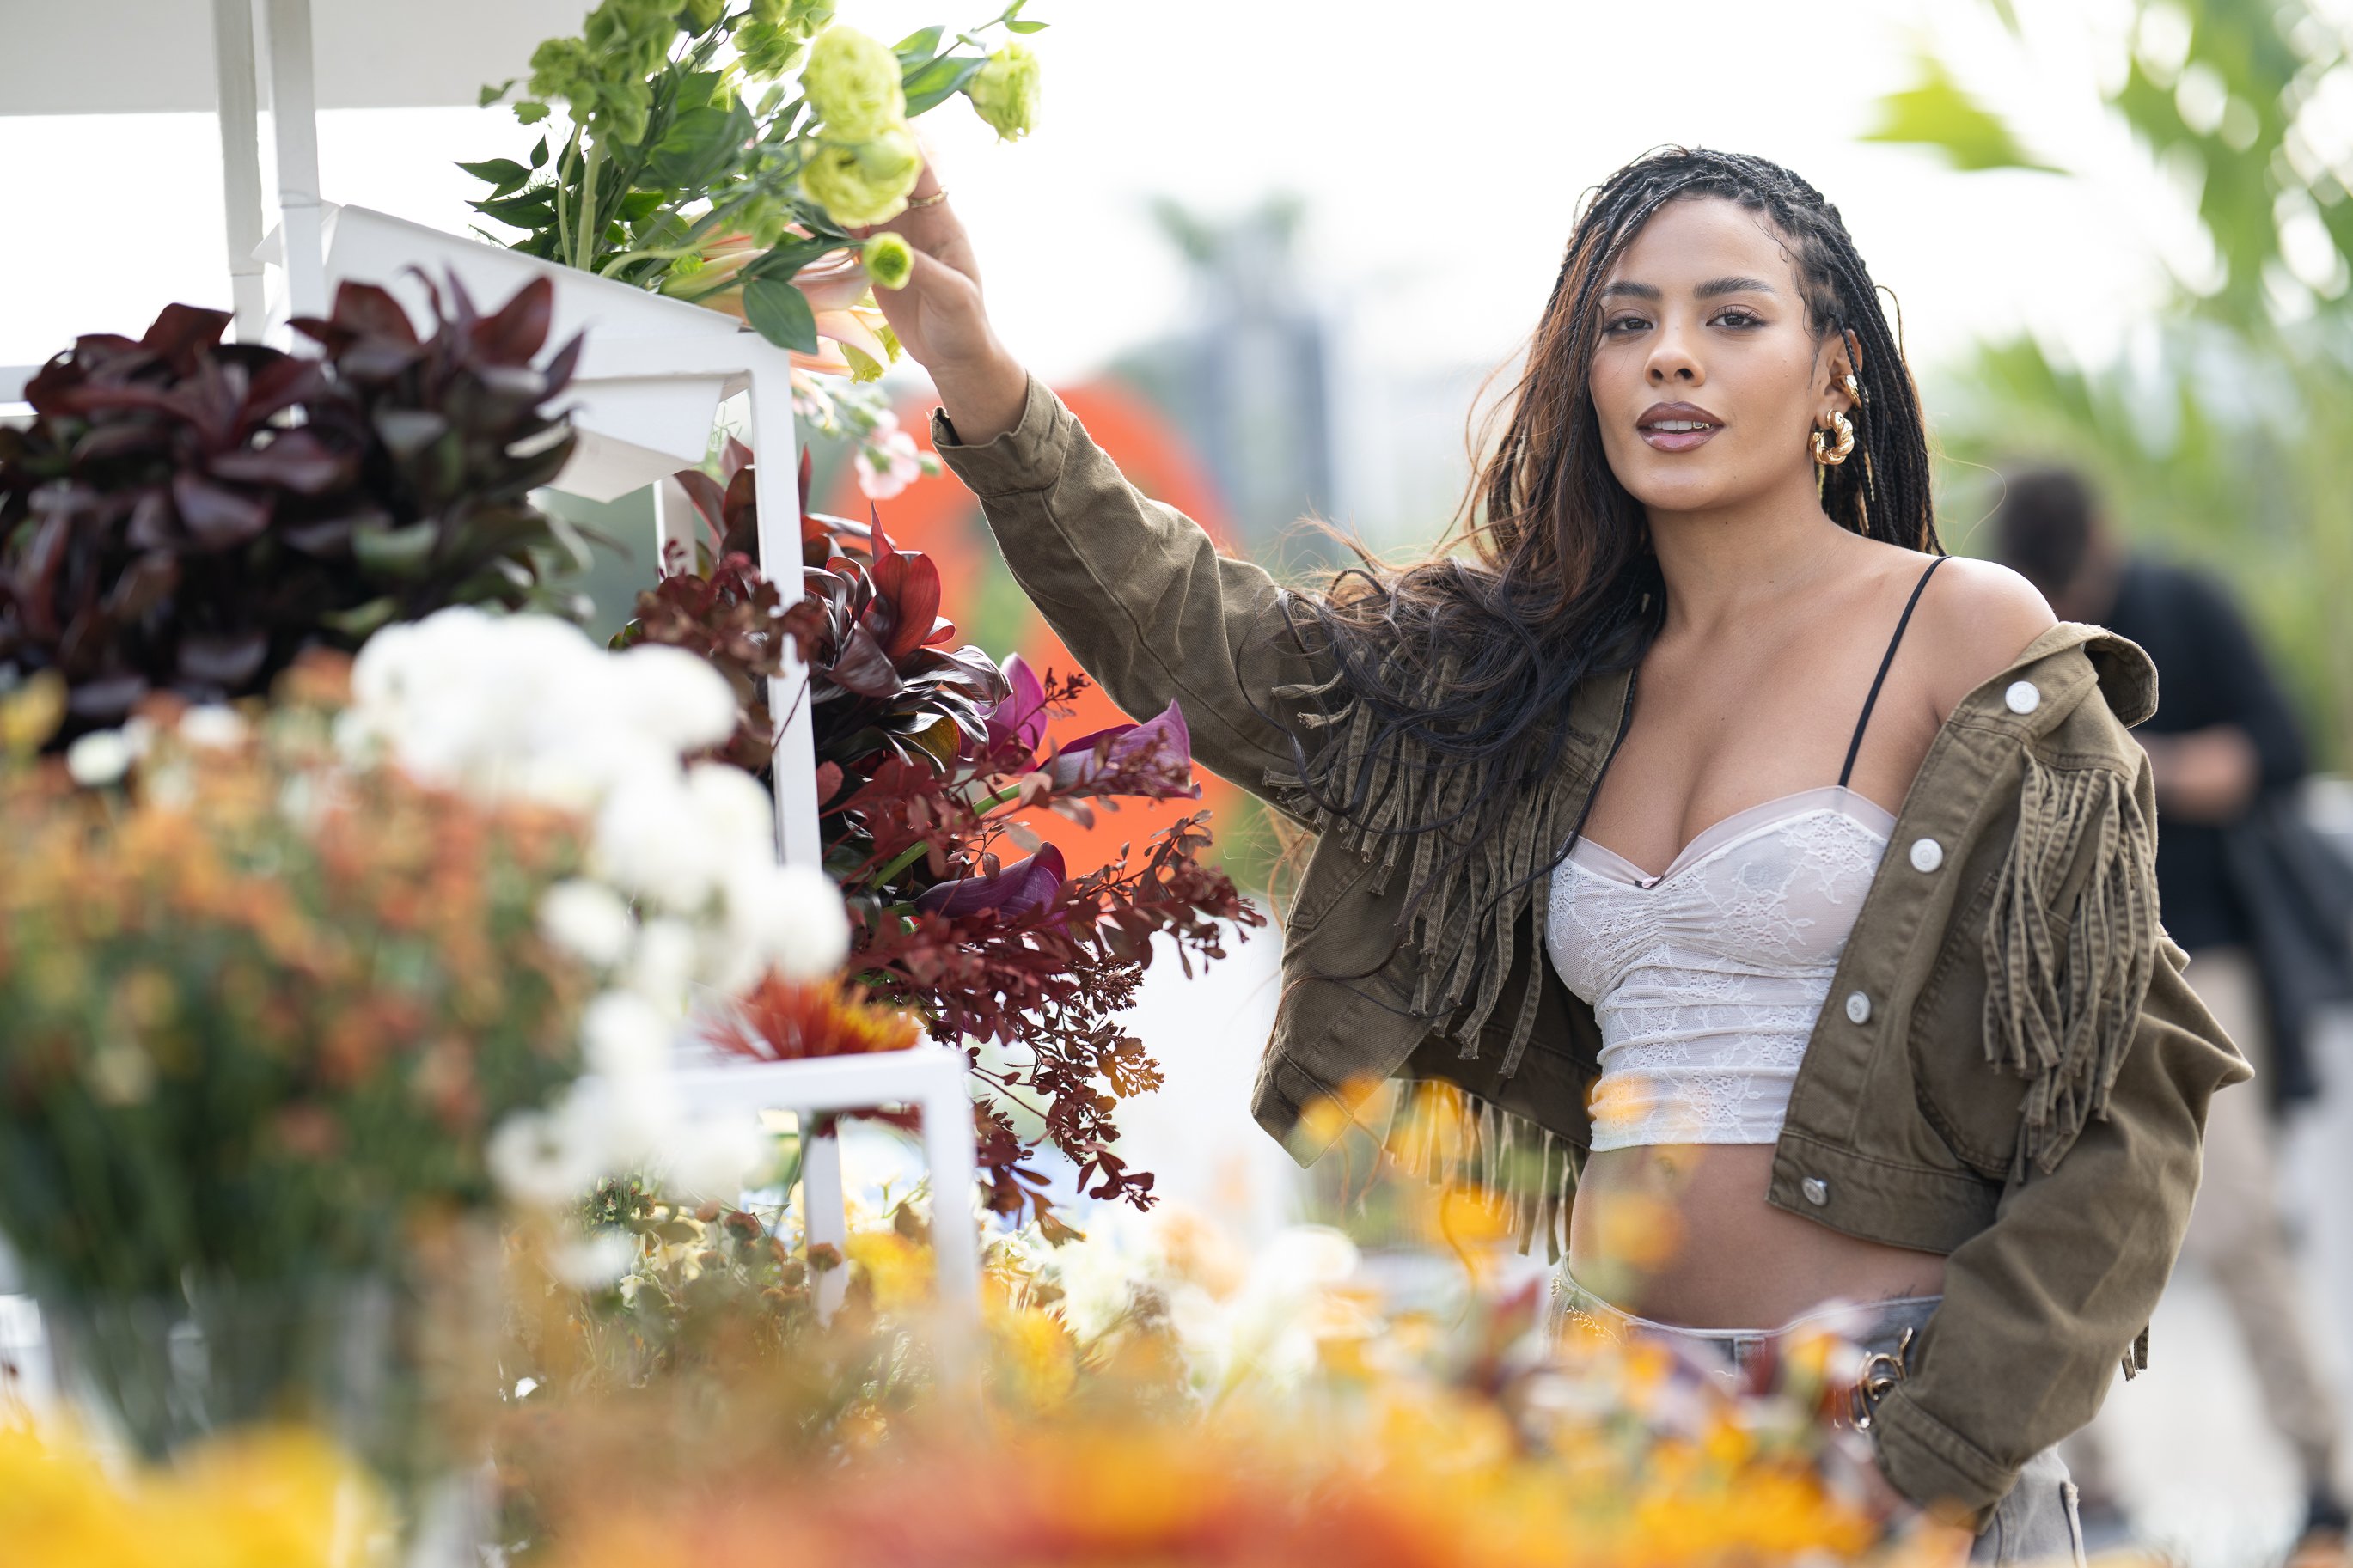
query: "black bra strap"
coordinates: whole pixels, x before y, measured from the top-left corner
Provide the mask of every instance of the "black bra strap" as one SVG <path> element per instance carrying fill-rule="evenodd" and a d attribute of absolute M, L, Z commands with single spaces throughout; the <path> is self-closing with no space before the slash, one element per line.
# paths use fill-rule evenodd
<path fill-rule="evenodd" d="M 1905 607 L 1872 685 L 1853 734 L 1838 783 L 1841 787 L 1847 785 L 1873 709 L 1915 608 L 1932 574 L 1951 557 L 1939 555 L 1922 574 Z"/>

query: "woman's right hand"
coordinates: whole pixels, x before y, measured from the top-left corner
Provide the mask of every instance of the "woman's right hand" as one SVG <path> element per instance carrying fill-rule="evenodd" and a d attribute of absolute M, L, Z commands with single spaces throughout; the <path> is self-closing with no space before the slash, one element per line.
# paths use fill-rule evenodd
<path fill-rule="evenodd" d="M 913 251 L 913 269 L 903 289 L 874 290 L 878 305 L 907 353 L 929 372 L 961 442 L 980 444 L 1018 424 L 1027 397 L 1028 374 L 996 338 L 983 302 L 977 265 L 968 234 L 949 203 L 941 201 L 907 210 L 876 229 L 900 233 Z M 942 185 L 929 160 L 912 195 L 916 201 L 937 195 Z"/>

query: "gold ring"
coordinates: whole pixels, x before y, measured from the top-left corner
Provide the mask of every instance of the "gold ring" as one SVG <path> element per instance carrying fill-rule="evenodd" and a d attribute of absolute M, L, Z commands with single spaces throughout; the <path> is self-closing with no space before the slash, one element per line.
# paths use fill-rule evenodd
<path fill-rule="evenodd" d="M 905 204 L 908 210 L 918 210 L 930 207 L 944 202 L 948 198 L 949 193 L 944 186 L 929 195 L 918 198 L 910 198 Z"/>

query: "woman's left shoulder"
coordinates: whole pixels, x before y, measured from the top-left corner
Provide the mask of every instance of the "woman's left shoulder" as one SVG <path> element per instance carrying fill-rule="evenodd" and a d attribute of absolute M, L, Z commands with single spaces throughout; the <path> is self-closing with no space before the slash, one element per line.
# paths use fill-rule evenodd
<path fill-rule="evenodd" d="M 1918 603 L 1915 631 L 1929 658 L 1921 662 L 1932 672 L 1931 693 L 1939 715 L 1948 714 L 1971 690 L 2011 667 L 2029 646 L 2059 623 L 2045 597 L 2023 575 L 1997 563 L 1956 555 L 1941 565 Z"/>

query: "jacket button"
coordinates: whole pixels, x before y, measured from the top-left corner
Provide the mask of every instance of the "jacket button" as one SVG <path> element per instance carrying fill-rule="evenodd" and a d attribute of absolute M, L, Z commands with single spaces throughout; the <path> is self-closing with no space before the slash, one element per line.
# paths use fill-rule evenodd
<path fill-rule="evenodd" d="M 1829 1202 L 1830 1191 L 1827 1182 L 1817 1176 L 1808 1176 L 1801 1181 L 1800 1189 L 1805 1200 L 1817 1206 L 1824 1205 Z"/>
<path fill-rule="evenodd" d="M 1915 841 L 1909 851 L 1910 861 L 1915 869 L 1923 873 L 1933 873 L 1941 866 L 1944 855 L 1941 846 L 1934 838 L 1923 837 Z"/>
<path fill-rule="evenodd" d="M 2031 713 L 2038 708 L 2042 700 L 2042 694 L 2037 687 L 2030 681 L 2019 680 L 2009 686 L 2004 694 L 2004 703 L 2014 714 L 2024 715 Z"/>
<path fill-rule="evenodd" d="M 1849 995 L 1845 1003 L 1845 1012 L 1851 1022 L 1859 1025 L 1866 1024 L 1872 1016 L 1872 1003 L 1864 992 L 1855 991 Z"/>

